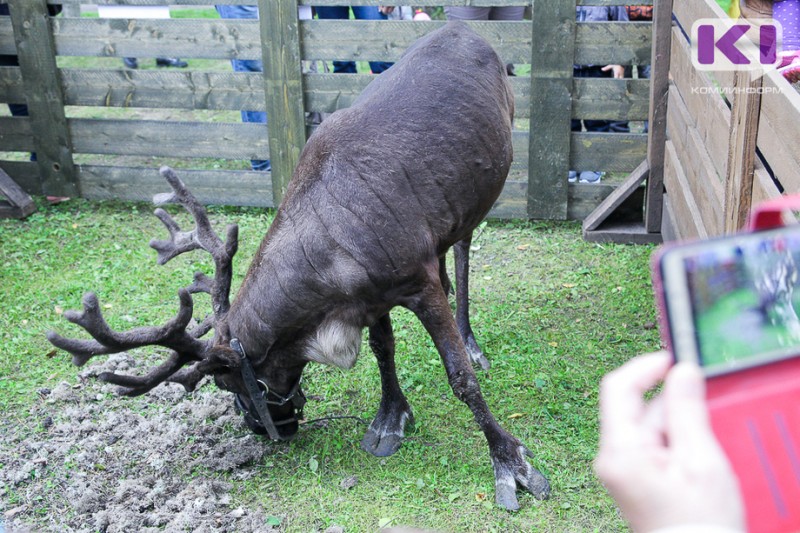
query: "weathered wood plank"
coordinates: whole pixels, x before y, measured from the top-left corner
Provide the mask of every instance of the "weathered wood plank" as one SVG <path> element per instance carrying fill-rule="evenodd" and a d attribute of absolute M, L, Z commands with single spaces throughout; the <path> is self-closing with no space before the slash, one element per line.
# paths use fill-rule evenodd
<path fill-rule="evenodd" d="M 647 177 L 649 170 L 649 165 L 645 159 L 626 179 L 623 183 L 618 186 L 615 191 L 603 200 L 596 210 L 591 213 L 583 222 L 582 228 L 585 236 L 587 232 L 594 231 L 611 216 L 634 191 L 639 188 Z"/>
<path fill-rule="evenodd" d="M 269 123 L 269 140 L 271 156 L 274 204 L 278 206 L 285 193 L 306 141 L 303 99 L 302 74 L 298 20 L 297 0 L 259 0 L 259 6 L 263 52 L 265 94 Z"/>
<path fill-rule="evenodd" d="M 271 182 L 269 173 L 247 171 L 178 170 L 178 174 L 201 203 L 207 204 L 274 207 Z M 121 199 L 133 201 L 151 201 L 154 194 L 166 192 L 166 184 L 156 168 L 144 168 L 92 165 L 80 165 L 79 170 L 83 194 L 86 198 L 99 200 L 108 199 Z"/>
<path fill-rule="evenodd" d="M 666 141 L 667 120 L 666 119 L 668 98 L 672 31 L 671 27 L 673 0 L 657 0 L 654 7 L 654 19 L 651 57 L 654 59 L 651 72 L 649 122 L 647 159 L 649 167 L 645 212 L 645 226 L 649 232 L 659 232 L 661 227 L 664 187 L 664 145 Z"/>
<path fill-rule="evenodd" d="M 74 142 L 74 150 L 78 153 L 172 157 L 214 157 L 230 159 L 270 159 L 267 125 L 254 123 L 238 123 L 172 122 L 131 120 L 69 119 L 69 129 Z"/>
<path fill-rule="evenodd" d="M 248 59 L 261 59 L 259 27 L 259 20 L 183 19 L 112 19 L 59 17 L 53 20 L 55 45 L 58 55 L 114 57 L 155 57 L 166 54 L 187 58 Z M 396 61 L 413 41 L 443 25 L 444 21 L 419 22 L 415 21 L 312 20 L 299 22 L 303 59 L 324 59 Z M 650 63 L 650 23 L 645 22 L 578 23 L 576 37 L 576 60 L 583 64 L 631 63 L 640 64 Z M 468 23 L 493 45 L 505 62 L 529 63 L 531 40 L 531 23 L 527 21 L 476 21 Z"/>
<path fill-rule="evenodd" d="M 572 133 L 570 143 L 570 168 L 577 170 L 590 170 L 612 172 L 631 172 L 645 159 L 647 150 L 647 134 L 597 133 L 585 133 Z"/>
<path fill-rule="evenodd" d="M 157 70 L 98 69 L 61 69 L 61 77 L 64 87 L 66 104 L 76 106 L 131 107 L 154 108 L 264 111 L 266 107 L 263 78 L 260 73 Z M 4 85 L 2 74 L 0 74 L 0 96 Z"/>
<path fill-rule="evenodd" d="M 715 1 L 699 0 L 689 1 L 691 2 L 682 1 L 674 2 L 673 13 L 679 24 L 689 32 L 693 25 L 698 19 L 707 18 L 720 18 L 724 19 L 728 17 Z"/>
<path fill-rule="evenodd" d="M 576 25 L 575 64 L 588 65 L 622 64 L 626 65 L 635 64 L 639 65 L 651 63 L 652 22 L 595 22 L 593 23 L 580 23 Z"/>
<path fill-rule="evenodd" d="M 19 67 L 0 67 L 0 102 L 11 103 L 26 101 L 24 85 Z"/>
<path fill-rule="evenodd" d="M 532 40 L 529 50 L 531 65 L 530 120 L 531 124 L 528 167 L 527 212 L 529 218 L 566 219 L 568 209 L 568 188 L 567 176 L 569 168 L 572 76 L 574 60 L 576 23 L 574 0 L 555 0 L 536 5 L 537 25 L 528 24 L 528 38 Z"/>
<path fill-rule="evenodd" d="M 34 134 L 34 143 L 41 175 L 44 193 L 60 196 L 74 196 L 80 194 L 72 156 L 72 145 L 67 125 L 55 56 L 55 48 L 49 24 L 49 17 L 45 0 L 10 0 L 9 4 L 15 39 L 17 43 L 17 53 L 25 89 L 31 127 Z"/>
<path fill-rule="evenodd" d="M 60 69 L 65 105 L 75 106 L 227 110 L 266 111 L 262 75 L 257 73 L 159 70 L 96 69 Z M 572 118 L 618 120 L 647 120 L 649 93 L 649 81 L 644 79 L 628 79 L 624 80 L 576 78 L 573 85 Z M 329 112 L 348 107 L 375 76 L 367 74 L 305 74 L 303 78 L 304 98 L 308 111 Z M 25 97 L 21 74 L 17 67 L 0 68 L 0 102 L 13 102 Z M 530 77 L 514 77 L 510 80 L 515 94 L 516 118 L 528 118 L 530 113 Z"/>
<path fill-rule="evenodd" d="M 29 152 L 35 149 L 32 128 L 30 118 L 26 117 L 0 117 L 0 151 L 19 152 Z"/>
<path fill-rule="evenodd" d="M 31 198 L 7 173 L 0 169 L 0 218 L 23 218 L 31 214 L 36 210 L 36 206 Z M 4 197 L 7 201 L 2 201 Z"/>
<path fill-rule="evenodd" d="M 0 54 L 5 55 L 16 55 L 16 43 L 15 45 L 12 23 L 9 17 L 0 17 Z"/>
<path fill-rule="evenodd" d="M 606 184 L 593 185 L 587 184 L 571 184 L 568 188 L 568 206 L 566 220 L 583 220 L 588 216 L 615 190 L 615 186 Z M 518 179 L 506 180 L 504 189 L 489 215 L 490 218 L 510 219 L 515 218 L 525 218 L 527 207 L 527 182 Z"/>
<path fill-rule="evenodd" d="M 682 239 L 708 238 L 709 234 L 705 227 L 700 212 L 690 189 L 687 178 L 683 171 L 680 160 L 671 141 L 667 141 L 665 147 L 664 182 L 668 192 L 673 210 L 674 220 L 678 233 Z"/>
<path fill-rule="evenodd" d="M 717 172 L 721 177 L 727 173 L 728 137 L 720 132 L 728 132 L 730 127 L 730 111 L 719 93 L 719 86 L 704 73 L 694 69 L 691 63 L 689 46 L 678 29 L 673 30 L 671 63 L 672 81 L 678 89 L 701 139 L 709 154 Z"/>
<path fill-rule="evenodd" d="M 69 18 L 59 17 L 53 20 L 54 37 L 58 54 L 68 56 L 131 57 L 146 57 L 177 56 L 182 58 L 237 59 L 261 59 L 260 20 L 182 19 L 125 19 Z"/>
<path fill-rule="evenodd" d="M 763 79 L 764 94 L 762 94 L 761 111 L 757 144 L 760 150 L 768 162 L 781 184 L 788 193 L 800 193 L 800 94 L 792 87 L 776 72 L 766 74 Z"/>
<path fill-rule="evenodd" d="M 38 166 L 35 162 L 8 161 L 0 160 L 0 168 L 5 172 L 27 193 L 33 195 L 41 195 L 41 179 Z"/>
<path fill-rule="evenodd" d="M 617 223 L 609 223 L 596 230 L 583 230 L 583 238 L 588 242 L 626 244 L 658 244 L 662 242 L 662 237 L 660 233 L 648 232 L 645 227 L 644 222 L 639 222 Z"/>
<path fill-rule="evenodd" d="M 752 205 L 754 174 L 754 162 L 756 158 L 756 146 L 761 100 L 759 92 L 762 86 L 762 78 L 752 80 L 749 72 L 738 71 L 735 76 L 734 86 L 737 90 L 734 97 L 731 115 L 731 127 L 729 135 L 729 154 L 725 181 L 724 228 L 725 233 L 735 233 L 745 227 Z"/>
<path fill-rule="evenodd" d="M 688 188 L 684 193 L 694 197 L 705 226 L 711 235 L 721 235 L 724 230 L 724 174 L 718 173 L 694 124 L 694 120 L 679 93 L 673 85 L 669 93 L 668 120 L 669 137 L 681 163 L 682 172 L 686 177 Z"/>
<path fill-rule="evenodd" d="M 600 78 L 575 78 L 573 86 L 572 118 L 607 120 L 648 120 L 650 90 L 650 81 L 646 79 L 628 79 L 620 80 Z"/>

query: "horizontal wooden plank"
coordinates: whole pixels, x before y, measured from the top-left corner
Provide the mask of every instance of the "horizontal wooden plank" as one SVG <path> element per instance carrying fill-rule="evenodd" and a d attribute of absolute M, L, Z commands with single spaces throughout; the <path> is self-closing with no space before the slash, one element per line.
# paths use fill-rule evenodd
<path fill-rule="evenodd" d="M 4 171 L 27 193 L 33 195 L 42 195 L 42 181 L 38 164 L 34 162 L 30 162 L 10 161 L 0 160 L 0 168 Z"/>
<path fill-rule="evenodd" d="M 645 159 L 647 150 L 647 134 L 599 133 L 587 133 L 572 133 L 571 139 L 570 168 L 577 170 L 589 170 L 611 172 L 631 172 Z"/>
<path fill-rule="evenodd" d="M 11 22 L 10 17 L 0 17 L 0 55 L 16 55 L 16 45 L 14 39 L 14 35 Z"/>
<path fill-rule="evenodd" d="M 377 21 L 343 20 L 312 20 L 300 22 L 301 54 L 304 59 L 374 61 L 396 61 L 415 40 L 444 25 L 444 21 Z M 522 63 L 529 63 L 531 51 L 531 23 L 526 21 L 470 21 L 469 25 L 490 43 L 505 62 Z"/>
<path fill-rule="evenodd" d="M 690 239 L 707 238 L 709 234 L 705 227 L 697 205 L 694 198 L 691 194 L 689 185 L 672 141 L 667 141 L 665 148 L 664 181 L 665 187 L 670 200 L 673 215 L 672 220 L 676 226 L 676 230 L 682 239 Z"/>
<path fill-rule="evenodd" d="M 269 159 L 269 151 L 266 125 L 250 123 L 165 122 L 161 121 L 80 119 L 72 118 L 68 124 L 75 152 L 82 153 L 121 155 L 134 155 L 185 158 L 212 157 L 231 159 Z"/>
<path fill-rule="evenodd" d="M 263 80 L 261 73 L 225 72 L 211 72 L 180 70 L 74 69 L 61 69 L 66 105 L 82 106 L 125 107 L 262 111 L 266 110 Z M 2 90 L 2 78 L 0 78 L 0 90 Z"/>
<path fill-rule="evenodd" d="M 615 186 L 607 184 L 570 184 L 568 191 L 568 199 L 567 220 L 582 220 L 591 214 L 604 199 L 615 190 Z M 505 219 L 518 218 L 527 218 L 527 182 L 523 180 L 514 180 L 508 179 L 503 190 L 488 217 Z"/>
<path fill-rule="evenodd" d="M 19 67 L 0 67 L 0 102 L 7 103 L 17 103 L 26 101 L 21 71 Z"/>
<path fill-rule="evenodd" d="M 265 107 L 262 77 L 258 73 L 106 69 L 60 69 L 66 104 L 73 106 L 89 106 L 264 111 Z M 648 117 L 649 80 L 637 79 L 616 80 L 608 79 L 575 78 L 572 116 L 578 118 L 643 120 Z M 305 74 L 304 79 L 304 95 L 308 111 L 330 112 L 349 106 L 375 76 L 364 74 Z M 0 70 L 0 102 L 13 102 L 24 101 L 24 90 L 19 69 L 14 67 Z M 530 77 L 514 77 L 510 80 L 515 94 L 516 116 L 523 119 L 529 117 Z"/>
<path fill-rule="evenodd" d="M 396 61 L 413 41 L 444 24 L 438 21 L 427 22 L 405 21 L 392 22 L 378 21 L 350 21 L 315 20 L 301 22 L 301 53 L 305 59 L 377 60 L 386 61 Z M 645 64 L 650 62 L 652 24 L 648 22 L 604 22 L 600 23 L 578 23 L 576 31 L 576 46 L 575 61 L 580 64 Z M 512 22 L 484 21 L 473 21 L 468 24 L 492 45 L 505 62 L 520 63 L 529 63 L 531 51 L 531 23 L 526 21 Z"/>
<path fill-rule="evenodd" d="M 72 56 L 137 57 L 179 56 L 183 58 L 261 59 L 259 22 L 254 20 L 188 19 L 110 19 L 57 17 L 52 22 L 58 55 Z M 309 20 L 300 22 L 303 59 L 323 59 L 396 61 L 413 41 L 443 25 L 443 21 L 418 22 L 412 21 Z M 647 22 L 578 23 L 576 34 L 576 60 L 579 64 L 648 63 L 650 59 L 651 23 Z M 468 23 L 493 45 L 505 62 L 529 63 L 531 51 L 531 23 L 527 21 L 476 21 Z M 0 46 L 9 47 L 11 42 L 0 41 Z"/>
<path fill-rule="evenodd" d="M 177 170 L 180 177 L 202 204 L 273 207 L 272 183 L 269 172 L 239 171 L 185 170 Z M 79 177 L 83 197 L 96 200 L 117 199 L 136 201 L 151 201 L 154 194 L 166 192 L 166 184 L 156 168 L 147 168 L 89 165 L 80 165 L 79 170 Z"/>
<path fill-rule="evenodd" d="M 89 18 L 58 18 L 53 19 L 52 26 L 58 55 L 76 56 L 125 57 L 170 57 L 232 59 L 262 59 L 259 20 L 184 19 L 111 19 Z"/>
<path fill-rule="evenodd" d="M 11 152 L 16 151 L 30 151 L 34 149 L 33 134 L 30 119 L 26 117 L 10 117 L 0 117 L 0 151 L 7 151 Z"/>
<path fill-rule="evenodd" d="M 603 78 L 574 78 L 572 101 L 572 118 L 619 120 L 623 119 L 632 120 L 644 120 L 648 119 L 650 82 L 646 79 L 627 79 L 619 80 Z"/>
<path fill-rule="evenodd" d="M 576 36 L 575 63 L 583 65 L 630 64 L 642 65 L 651 63 L 652 22 L 594 22 L 594 23 L 577 23 Z"/>

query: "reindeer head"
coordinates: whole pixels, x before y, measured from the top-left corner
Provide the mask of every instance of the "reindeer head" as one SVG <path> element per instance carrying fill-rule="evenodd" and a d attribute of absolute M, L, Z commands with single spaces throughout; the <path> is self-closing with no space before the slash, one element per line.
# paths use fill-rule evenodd
<path fill-rule="evenodd" d="M 158 208 L 155 213 L 169 231 L 170 240 L 152 240 L 149 245 L 158 252 L 157 262 L 162 265 L 182 253 L 202 248 L 212 255 L 215 263 L 215 274 L 213 279 L 198 271 L 191 286 L 178 290 L 180 305 L 177 316 L 160 327 L 142 327 L 123 332 L 113 331 L 103 317 L 96 294 L 90 292 L 83 297 L 83 311 L 66 311 L 64 317 L 86 330 L 95 340 L 71 339 L 49 330 L 47 337 L 52 344 L 71 353 L 75 365 L 82 366 L 94 356 L 111 354 L 149 345 L 160 345 L 173 350 L 168 359 L 144 376 L 132 376 L 106 372 L 99 375 L 97 379 L 122 386 L 121 393 L 130 396 L 142 395 L 164 381 L 178 383 L 191 392 L 206 375 L 212 375 L 218 387 L 235 393 L 235 404 L 251 430 L 277 440 L 291 438 L 297 431 L 305 399 L 300 389 L 299 372 L 294 377 L 263 362 L 255 369 L 238 339 L 232 338 L 227 320 L 232 276 L 232 260 L 238 248 L 238 225 L 228 225 L 225 243 L 213 230 L 205 209 L 170 168 L 162 166 L 161 173 L 173 189 L 173 193 L 159 194 L 154 197 L 154 204 L 180 203 L 195 218 L 196 228 L 185 233 L 165 210 Z M 188 329 L 193 316 L 193 293 L 210 293 L 213 312 L 192 329 Z M 215 332 L 212 339 L 202 339 L 212 328 Z"/>

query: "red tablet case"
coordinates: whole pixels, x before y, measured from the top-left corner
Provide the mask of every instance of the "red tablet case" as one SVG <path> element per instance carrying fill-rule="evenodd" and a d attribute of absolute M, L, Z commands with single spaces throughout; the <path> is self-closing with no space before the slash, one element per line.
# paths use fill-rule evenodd
<path fill-rule="evenodd" d="M 748 532 L 771 533 L 800 531 L 800 356 L 766 365 L 707 379 L 707 397 L 712 426 L 738 477 L 745 505 Z M 800 195 L 784 197 L 761 204 L 752 213 L 749 224 L 749 231 L 760 231 L 783 226 L 783 211 L 800 208 Z"/>

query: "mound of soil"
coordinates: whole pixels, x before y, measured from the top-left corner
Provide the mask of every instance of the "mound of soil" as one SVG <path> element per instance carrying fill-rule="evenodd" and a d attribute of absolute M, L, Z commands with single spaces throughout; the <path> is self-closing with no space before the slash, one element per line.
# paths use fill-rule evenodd
<path fill-rule="evenodd" d="M 63 382 L 51 389 L 39 390 L 40 402 L 31 418 L 13 424 L 4 416 L 0 449 L 0 493 L 3 513 L 0 526 L 8 531 L 113 532 L 185 531 L 202 532 L 257 532 L 274 530 L 280 522 L 280 514 L 247 502 L 238 502 L 225 473 L 238 480 L 251 477 L 264 456 L 281 448 L 249 432 L 233 409 L 231 395 L 208 383 L 189 394 L 176 384 L 164 384 L 138 399 L 117 396 L 115 387 L 93 379 L 99 372 L 143 373 L 149 362 L 124 353 L 115 355 L 82 371 L 76 384 Z"/>

